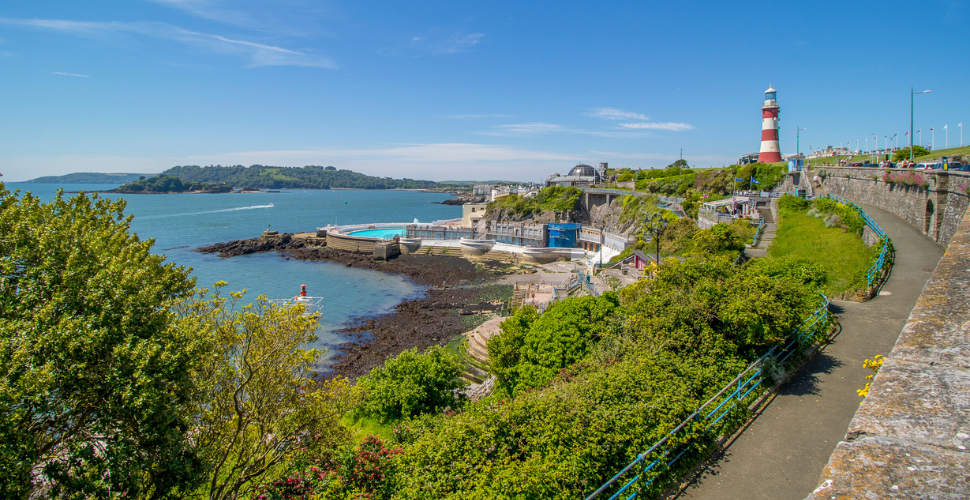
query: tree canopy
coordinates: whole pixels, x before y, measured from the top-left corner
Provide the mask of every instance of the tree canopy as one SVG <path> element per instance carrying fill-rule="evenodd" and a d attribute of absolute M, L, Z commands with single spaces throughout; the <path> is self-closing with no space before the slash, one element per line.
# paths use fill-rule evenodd
<path fill-rule="evenodd" d="M 0 186 L 0 390 L 0 468 L 6 476 L 0 483 L 0 497 L 20 499 L 44 490 L 46 496 L 115 495 L 163 497 L 172 491 L 192 486 L 199 460 L 186 435 L 190 422 L 186 409 L 193 394 L 191 364 L 205 344 L 190 332 L 177 328 L 170 307 L 193 292 L 194 282 L 185 268 L 164 263 L 164 257 L 150 254 L 152 240 L 143 241 L 128 232 L 130 218 L 123 217 L 124 200 L 111 201 L 81 194 L 66 200 L 60 192 L 52 202 L 43 204 L 35 196 L 11 194 Z"/>
<path fill-rule="evenodd" d="M 374 177 L 348 170 L 320 166 L 288 167 L 253 165 L 249 167 L 216 165 L 203 167 L 197 166 L 177 166 L 162 172 L 161 176 L 174 176 L 185 182 L 217 184 L 250 189 L 328 189 L 335 188 L 358 189 L 423 189 L 439 187 L 438 183 L 431 181 Z"/>

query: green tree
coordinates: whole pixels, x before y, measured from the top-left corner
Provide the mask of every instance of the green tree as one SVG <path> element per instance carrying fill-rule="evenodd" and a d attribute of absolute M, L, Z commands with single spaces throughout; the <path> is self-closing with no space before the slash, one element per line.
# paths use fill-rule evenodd
<path fill-rule="evenodd" d="M 250 497 L 260 484 L 275 481 L 292 469 L 348 440 L 350 436 L 337 420 L 352 406 L 350 384 L 342 377 L 316 383 L 312 377 L 319 352 L 300 348 L 315 339 L 316 319 L 304 313 L 302 306 L 282 307 L 271 305 L 261 295 L 254 304 L 236 307 L 242 293 L 231 293 L 228 301 L 217 292 L 209 299 L 204 290 L 197 299 L 180 304 L 181 326 L 188 331 L 199 332 L 207 337 L 210 348 L 195 374 L 199 385 L 192 414 L 197 424 L 191 432 L 204 461 L 205 478 L 195 496 L 212 500 L 225 500 Z"/>
<path fill-rule="evenodd" d="M 907 147 L 902 149 L 897 150 L 893 158 L 893 162 L 899 162 L 905 160 L 909 160 L 910 156 L 910 149 L 911 148 Z M 930 151 L 918 145 L 913 145 L 913 158 L 929 155 Z"/>
<path fill-rule="evenodd" d="M 447 407 L 456 408 L 464 401 L 465 395 L 459 391 L 468 385 L 460 376 L 463 371 L 462 363 L 455 356 L 445 351 L 438 345 L 427 349 L 424 354 L 419 354 L 416 348 L 404 351 L 399 355 L 386 361 L 384 366 L 375 368 L 366 376 L 358 380 L 358 386 L 365 394 L 359 410 L 363 415 L 377 418 L 384 422 L 439 411 Z"/>
<path fill-rule="evenodd" d="M 0 407 L 0 497 L 164 497 L 194 485 L 200 463 L 188 440 L 189 404 L 195 390 L 190 368 L 205 346 L 192 332 L 177 327 L 170 307 L 190 294 L 195 284 L 187 269 L 163 262 L 165 257 L 151 254 L 152 240 L 143 241 L 128 231 L 131 218 L 123 216 L 124 200 L 111 201 L 81 194 L 67 200 L 60 191 L 51 203 L 42 203 L 32 195 L 12 194 L 0 185 Z"/>
<path fill-rule="evenodd" d="M 517 394 L 527 389 L 541 387 L 550 382 L 560 370 L 585 358 L 594 343 L 614 326 L 608 320 L 615 312 L 617 301 L 615 293 L 609 292 L 600 297 L 571 297 L 555 303 L 540 317 L 532 308 L 525 308 L 514 317 L 502 323 L 503 333 L 490 340 L 488 348 L 492 365 L 501 388 L 509 394 Z"/>
<path fill-rule="evenodd" d="M 692 236 L 693 246 L 697 252 L 710 255 L 718 255 L 731 253 L 735 254 L 745 248 L 745 244 L 749 242 L 753 235 L 754 230 L 748 221 L 744 219 L 738 219 L 729 224 L 719 223 L 709 228 L 696 231 Z"/>
<path fill-rule="evenodd" d="M 514 314 L 500 324 L 501 334 L 493 336 L 488 340 L 487 347 L 489 357 L 490 367 L 497 380 L 497 386 L 511 395 L 518 382 L 518 373 L 517 366 L 521 358 L 520 353 L 526 337 L 532 325 L 540 316 L 538 310 L 531 306 L 525 306 L 516 310 Z"/>

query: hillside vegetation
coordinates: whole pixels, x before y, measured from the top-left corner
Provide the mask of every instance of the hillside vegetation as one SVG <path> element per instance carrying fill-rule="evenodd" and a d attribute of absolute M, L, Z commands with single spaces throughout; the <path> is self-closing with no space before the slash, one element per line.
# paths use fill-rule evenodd
<path fill-rule="evenodd" d="M 121 186 L 116 189 L 117 192 L 126 193 L 179 193 L 191 191 L 197 191 L 213 193 L 223 193 L 231 191 L 230 186 L 212 186 L 207 183 L 198 182 L 184 181 L 174 176 L 161 175 L 148 178 L 143 178 Z"/>
<path fill-rule="evenodd" d="M 818 265 L 824 272 L 823 292 L 831 297 L 847 292 L 865 289 L 867 271 L 876 259 L 879 246 L 867 247 L 861 238 L 865 223 L 859 214 L 851 207 L 826 198 L 817 199 L 812 202 L 787 195 L 779 200 L 780 218 L 776 235 L 768 251 L 767 259 L 776 259 L 793 257 L 807 260 Z"/>
<path fill-rule="evenodd" d="M 576 210 L 582 190 L 575 187 L 563 187 L 553 186 L 544 188 L 534 197 L 525 197 L 514 194 L 502 197 L 487 205 L 487 211 L 493 214 L 498 211 L 502 211 L 511 216 L 523 218 L 544 211 L 562 212 Z"/>
<path fill-rule="evenodd" d="M 102 173 L 80 172 L 57 176 L 48 176 L 40 177 L 24 182 L 33 183 L 64 184 L 122 184 L 129 183 L 151 174 L 123 173 Z"/>
<path fill-rule="evenodd" d="M 422 189 L 439 187 L 438 183 L 431 181 L 374 177 L 348 170 L 339 170 L 333 167 L 312 166 L 298 167 L 283 167 L 256 165 L 248 167 L 238 166 L 176 166 L 165 171 L 160 175 L 177 177 L 183 181 L 213 184 L 222 184 L 230 186 L 251 189 L 328 189 L 335 188 L 358 189 Z"/>

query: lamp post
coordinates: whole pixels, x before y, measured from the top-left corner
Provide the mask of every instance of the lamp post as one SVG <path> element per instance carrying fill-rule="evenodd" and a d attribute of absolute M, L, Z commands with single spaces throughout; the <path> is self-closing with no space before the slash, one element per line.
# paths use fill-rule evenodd
<path fill-rule="evenodd" d="M 659 270 L 660 260 L 660 239 L 668 225 L 668 221 L 659 212 L 653 214 L 650 216 L 648 229 L 653 236 L 656 243 L 656 261 Z"/>
<path fill-rule="evenodd" d="M 933 92 L 930 90 L 926 90 L 918 92 L 914 92 L 911 86 L 911 115 L 910 138 L 910 161 L 912 161 L 914 157 L 913 152 L 913 96 L 917 94 L 921 94 Z"/>
<path fill-rule="evenodd" d="M 805 130 L 808 128 L 804 128 L 796 127 L 796 155 L 797 157 L 800 152 L 799 143 L 799 135 L 800 131 Z"/>

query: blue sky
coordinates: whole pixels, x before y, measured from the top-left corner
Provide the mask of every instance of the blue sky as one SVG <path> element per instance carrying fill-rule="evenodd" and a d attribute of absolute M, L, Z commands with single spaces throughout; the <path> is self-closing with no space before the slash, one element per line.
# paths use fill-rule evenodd
<path fill-rule="evenodd" d="M 539 181 L 578 162 L 609 162 L 611 166 L 662 167 L 683 154 L 695 167 L 720 166 L 759 148 L 763 93 L 770 82 L 779 92 L 782 152 L 794 153 L 796 127 L 801 127 L 801 150 L 849 142 L 865 147 L 865 137 L 903 136 L 909 125 L 909 87 L 934 91 L 916 98 L 916 123 L 926 144 L 933 126 L 937 149 L 944 146 L 943 125 L 948 125 L 950 147 L 960 143 L 958 123 L 970 119 L 970 46 L 965 33 L 970 17 L 967 2 L 930 0 L 919 2 L 421 2 L 198 0 L 32 1 L 0 4 L 0 172 L 6 182 L 79 171 L 155 173 L 182 164 L 332 165 L 374 175 L 438 180 L 457 179 Z"/>

